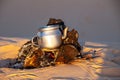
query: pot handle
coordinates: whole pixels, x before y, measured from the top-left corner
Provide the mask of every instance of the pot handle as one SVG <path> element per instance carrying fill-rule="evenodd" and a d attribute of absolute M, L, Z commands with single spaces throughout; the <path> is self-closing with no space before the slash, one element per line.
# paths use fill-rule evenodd
<path fill-rule="evenodd" d="M 38 44 L 38 36 L 36 35 L 33 37 L 32 38 L 31 43 L 32 41 L 32 46 L 38 46 L 36 47 L 40 46 Z"/>

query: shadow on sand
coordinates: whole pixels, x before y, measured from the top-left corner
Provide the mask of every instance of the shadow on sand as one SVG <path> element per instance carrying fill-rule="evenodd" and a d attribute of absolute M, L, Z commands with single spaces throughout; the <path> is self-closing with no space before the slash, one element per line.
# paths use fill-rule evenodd
<path fill-rule="evenodd" d="M 0 38 L 0 40 L 9 42 L 16 43 L 18 42 L 10 39 L 6 39 Z"/>
<path fill-rule="evenodd" d="M 6 59 L 1 59 L 0 62 L 0 68 L 11 68 L 11 66 L 17 62 L 17 59 L 16 58 L 12 59 L 13 58 L 8 58 Z"/>

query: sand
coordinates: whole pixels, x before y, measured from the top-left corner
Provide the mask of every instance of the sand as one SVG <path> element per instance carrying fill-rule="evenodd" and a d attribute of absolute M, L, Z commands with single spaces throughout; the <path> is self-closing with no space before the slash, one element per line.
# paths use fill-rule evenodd
<path fill-rule="evenodd" d="M 89 41 L 84 42 L 83 47 L 83 53 L 92 53 L 95 49 L 97 53 L 91 56 L 99 56 L 92 59 L 86 60 L 82 59 L 78 59 L 74 61 L 70 64 L 59 64 L 55 66 L 46 67 L 44 68 L 26 69 L 18 69 L 8 68 L 8 66 L 10 62 L 14 62 L 14 60 L 17 56 L 18 55 L 18 51 L 23 44 L 30 39 L 20 38 L 14 38 L 4 37 L 0 37 L 0 80 L 120 80 L 120 43 L 109 43 L 87 42 Z"/>

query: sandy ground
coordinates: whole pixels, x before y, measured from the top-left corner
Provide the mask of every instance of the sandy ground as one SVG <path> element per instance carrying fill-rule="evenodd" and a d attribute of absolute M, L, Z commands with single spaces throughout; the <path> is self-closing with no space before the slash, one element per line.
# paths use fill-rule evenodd
<path fill-rule="evenodd" d="M 14 61 L 14 60 L 17 56 L 17 55 L 19 48 L 29 39 L 18 38 L 14 38 L 0 37 L 0 80 L 120 80 L 120 43 L 102 43 L 88 42 L 84 42 L 83 46 L 83 53 L 91 53 L 91 51 L 95 50 L 97 51 L 95 55 L 95 56 L 99 56 L 89 60 L 78 59 L 74 61 L 70 64 L 59 64 L 59 65 L 42 68 L 28 69 L 18 69 L 8 68 L 8 66 L 9 62 Z"/>

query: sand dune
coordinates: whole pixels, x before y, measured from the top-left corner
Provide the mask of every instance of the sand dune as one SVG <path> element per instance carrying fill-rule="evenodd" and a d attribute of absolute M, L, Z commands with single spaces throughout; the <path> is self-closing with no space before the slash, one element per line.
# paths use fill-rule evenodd
<path fill-rule="evenodd" d="M 10 62 L 14 62 L 14 60 L 17 56 L 18 51 L 21 46 L 29 39 L 18 38 L 14 38 L 0 37 L 0 80 L 120 80 L 120 48 L 119 44 L 110 43 L 110 44 L 90 42 L 85 42 L 83 50 L 83 53 L 90 53 L 95 50 L 98 52 L 93 56 L 100 56 L 89 60 L 78 59 L 74 61 L 70 64 L 59 64 L 59 65 L 42 68 L 28 69 L 22 69 L 24 70 L 18 69 L 8 68 L 8 66 Z"/>

